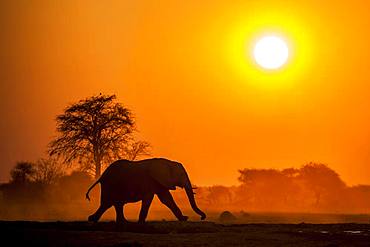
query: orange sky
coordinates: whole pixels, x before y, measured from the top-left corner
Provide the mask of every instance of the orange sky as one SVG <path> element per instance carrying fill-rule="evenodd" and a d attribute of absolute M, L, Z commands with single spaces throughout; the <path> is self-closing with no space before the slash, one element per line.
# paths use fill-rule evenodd
<path fill-rule="evenodd" d="M 186 166 L 194 183 L 199 185 L 220 184 L 237 184 L 237 169 L 247 167 L 259 168 L 299 166 L 310 161 L 324 162 L 337 171 L 348 184 L 370 183 L 370 31 L 370 4 L 355 0 L 346 3 L 339 1 L 256 1 L 173 1 L 53 1 L 5 0 L 0 2 L 1 57 L 0 112 L 2 119 L 0 123 L 0 181 L 7 181 L 10 168 L 19 160 L 34 160 L 42 156 L 55 128 L 54 118 L 67 104 L 98 93 L 116 93 L 119 100 L 134 111 L 142 137 L 153 145 L 155 155 L 177 160 Z M 247 48 L 256 36 L 268 32 L 276 32 L 288 38 L 294 50 L 294 55 L 284 70 L 273 73 L 263 72 L 251 63 Z"/>

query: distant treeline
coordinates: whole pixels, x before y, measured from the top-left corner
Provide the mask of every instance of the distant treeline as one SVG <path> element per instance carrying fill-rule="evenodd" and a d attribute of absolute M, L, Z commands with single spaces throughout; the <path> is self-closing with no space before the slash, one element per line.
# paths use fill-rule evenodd
<path fill-rule="evenodd" d="M 280 170 L 276 169 L 252 169 L 246 168 L 239 171 L 239 186 L 228 187 L 220 185 L 199 188 L 197 194 L 200 200 L 210 207 L 227 208 L 234 210 L 274 212 L 301 212 L 324 213 L 370 213 L 370 185 L 347 186 L 337 173 L 326 165 L 314 163 L 309 163 L 299 168 L 289 168 Z"/>
<path fill-rule="evenodd" d="M 218 211 L 229 210 L 237 212 L 300 212 L 323 213 L 370 213 L 370 185 L 347 186 L 340 178 L 338 174 L 327 166 L 322 164 L 310 163 L 298 168 L 289 168 L 281 170 L 275 169 L 252 169 L 246 168 L 239 171 L 239 179 L 240 185 L 230 187 L 219 185 L 196 188 L 196 195 L 198 203 L 208 211 Z M 60 165 L 54 160 L 40 160 L 36 163 L 24 162 L 18 163 L 11 171 L 11 180 L 7 183 L 0 185 L 0 218 L 5 219 L 84 219 L 95 209 L 100 194 L 98 189 L 93 191 L 94 203 L 88 203 L 84 197 L 86 190 L 93 181 L 91 175 L 83 171 L 74 171 L 67 174 L 64 167 Z M 188 207 L 188 201 L 184 192 L 178 189 L 172 192 L 180 207 L 184 208 Z M 169 211 L 163 205 L 154 203 L 154 212 Z"/>

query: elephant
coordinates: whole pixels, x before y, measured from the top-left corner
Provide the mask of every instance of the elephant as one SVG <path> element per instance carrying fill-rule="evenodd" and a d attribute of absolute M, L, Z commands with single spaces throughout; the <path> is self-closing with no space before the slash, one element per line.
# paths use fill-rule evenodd
<path fill-rule="evenodd" d="M 202 221 L 206 218 L 206 214 L 198 208 L 195 201 L 193 189 L 188 175 L 182 164 L 177 162 L 162 158 L 154 158 L 137 161 L 118 160 L 109 165 L 100 177 L 88 190 L 86 194 L 86 199 L 90 200 L 89 193 L 99 182 L 101 185 L 101 192 L 100 205 L 96 212 L 88 217 L 88 221 L 97 222 L 106 210 L 112 206 L 114 206 L 116 213 L 116 223 L 126 223 L 127 221 L 124 216 L 123 207 L 127 203 L 142 201 L 138 222 L 143 224 L 147 218 L 148 211 L 154 196 L 157 195 L 160 201 L 169 208 L 179 221 L 186 221 L 188 217 L 184 216 L 171 195 L 170 190 L 174 190 L 178 187 L 184 188 L 191 206 L 194 211 L 200 216 Z"/>

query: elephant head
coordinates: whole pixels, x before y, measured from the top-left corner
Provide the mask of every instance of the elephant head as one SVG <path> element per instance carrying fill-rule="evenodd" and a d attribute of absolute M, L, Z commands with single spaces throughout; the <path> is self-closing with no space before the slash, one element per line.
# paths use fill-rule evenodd
<path fill-rule="evenodd" d="M 177 162 L 171 161 L 164 159 L 151 159 L 151 162 L 146 164 L 146 169 L 149 175 L 155 179 L 158 182 L 165 187 L 170 190 L 175 190 L 177 186 L 185 189 L 189 201 L 192 208 L 197 214 L 201 216 L 201 220 L 204 220 L 206 218 L 206 214 L 198 208 L 195 201 L 193 189 L 190 180 L 186 171 L 182 164 Z"/>

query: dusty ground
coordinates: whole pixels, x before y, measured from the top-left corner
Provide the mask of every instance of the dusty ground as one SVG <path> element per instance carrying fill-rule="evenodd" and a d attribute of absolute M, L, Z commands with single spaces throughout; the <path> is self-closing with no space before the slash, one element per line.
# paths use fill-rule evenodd
<path fill-rule="evenodd" d="M 118 226 L 113 222 L 103 222 L 95 224 L 84 222 L 44 222 L 0 221 L 1 246 L 87 246 L 91 247 L 98 246 L 203 246 L 370 246 L 370 224 L 251 224 L 225 225 L 208 222 L 150 222 L 144 225 L 134 223 Z"/>

